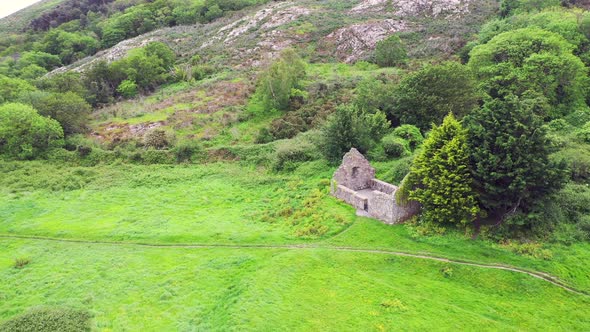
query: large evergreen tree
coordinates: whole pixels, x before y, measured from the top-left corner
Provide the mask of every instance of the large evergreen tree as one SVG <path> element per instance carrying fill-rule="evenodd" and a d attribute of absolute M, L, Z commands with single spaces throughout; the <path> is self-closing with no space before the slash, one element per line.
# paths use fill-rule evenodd
<path fill-rule="evenodd" d="M 428 137 L 424 142 L 423 149 L 415 159 L 404 185 L 410 185 L 409 198 L 420 203 L 422 207 L 421 219 L 427 222 L 444 222 L 466 224 L 474 220 L 478 212 L 477 199 L 472 189 L 472 180 L 469 168 L 469 154 L 467 140 L 467 132 L 451 113 L 445 117 L 441 126 L 434 126 Z"/>
<path fill-rule="evenodd" d="M 469 142 L 471 153 L 472 173 L 480 200 L 480 207 L 488 213 L 489 217 L 497 222 L 501 222 L 513 212 L 526 210 L 536 200 L 561 188 L 563 180 L 562 172 L 563 166 L 550 162 L 551 145 L 545 133 L 542 119 L 536 115 L 534 110 L 538 101 L 534 99 L 522 99 L 510 94 L 502 99 L 491 99 L 464 120 L 469 131 Z"/>

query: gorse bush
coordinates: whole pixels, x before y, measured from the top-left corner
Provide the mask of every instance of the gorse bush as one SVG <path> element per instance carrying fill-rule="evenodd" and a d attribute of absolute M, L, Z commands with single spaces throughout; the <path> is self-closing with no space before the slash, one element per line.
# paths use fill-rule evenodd
<path fill-rule="evenodd" d="M 149 131 L 145 134 L 143 139 L 143 143 L 146 147 L 156 149 L 164 149 L 172 146 L 174 139 L 171 134 L 168 133 L 164 130 L 156 128 Z"/>

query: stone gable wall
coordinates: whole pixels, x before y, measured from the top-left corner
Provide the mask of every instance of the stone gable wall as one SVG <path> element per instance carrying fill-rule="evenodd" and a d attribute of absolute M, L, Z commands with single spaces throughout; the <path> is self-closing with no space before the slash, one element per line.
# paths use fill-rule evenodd
<path fill-rule="evenodd" d="M 375 170 L 364 156 L 354 148 L 344 156 L 344 157 L 341 165 L 334 174 L 331 189 L 332 195 L 346 202 L 354 207 L 363 214 L 380 220 L 390 224 L 404 222 L 419 212 L 419 205 L 415 202 L 411 202 L 406 206 L 402 206 L 398 205 L 395 199 L 395 193 L 398 189 L 398 187 L 375 178 Z M 362 194 L 358 192 L 362 190 Z"/>

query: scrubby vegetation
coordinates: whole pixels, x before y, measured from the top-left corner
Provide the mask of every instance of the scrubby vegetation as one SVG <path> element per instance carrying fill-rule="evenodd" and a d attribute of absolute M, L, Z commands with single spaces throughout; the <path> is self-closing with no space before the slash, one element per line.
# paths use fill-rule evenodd
<path fill-rule="evenodd" d="M 480 329 L 483 316 L 490 329 L 549 329 L 586 330 L 589 325 L 590 189 L 590 15 L 584 2 L 511 0 L 433 4 L 428 10 L 409 2 L 349 1 L 178 0 L 72 1 L 53 2 L 22 31 L 9 30 L 0 40 L 0 252 L 0 330 L 116 330 L 191 330 L 430 329 L 433 316 L 439 329 Z M 351 147 L 360 150 L 376 168 L 378 178 L 401 186 L 396 194 L 397 203 L 420 202 L 420 214 L 403 225 L 388 226 L 356 215 L 353 209 L 330 196 L 330 176 Z M 557 278 L 555 285 L 522 272 L 546 273 Z M 519 274 L 477 265 L 513 265 Z M 324 313 L 313 309 L 334 299 Z M 442 256 L 450 262 L 424 260 Z M 407 252 L 423 257 L 398 257 Z"/>

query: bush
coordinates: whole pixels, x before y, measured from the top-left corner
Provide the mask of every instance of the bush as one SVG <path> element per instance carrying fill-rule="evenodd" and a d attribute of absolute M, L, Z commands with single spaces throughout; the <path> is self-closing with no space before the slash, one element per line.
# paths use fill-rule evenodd
<path fill-rule="evenodd" d="M 553 156 L 553 159 L 557 160 L 561 160 L 565 162 L 569 168 L 570 172 L 571 179 L 577 182 L 583 182 L 590 183 L 590 152 L 585 148 L 579 147 L 581 148 L 575 148 L 565 149 L 560 151 Z"/>
<path fill-rule="evenodd" d="M 145 134 L 143 139 L 143 143 L 146 147 L 156 149 L 164 149 L 169 147 L 172 145 L 173 137 L 168 134 L 164 130 L 156 128 L 157 129 L 153 129 Z"/>
<path fill-rule="evenodd" d="M 412 164 L 413 158 L 412 156 L 396 160 L 395 164 L 385 173 L 384 178 L 387 182 L 395 184 L 400 184 L 409 172 Z"/>
<path fill-rule="evenodd" d="M 19 257 L 14 260 L 14 265 L 13 263 L 14 268 L 18 269 L 22 269 L 23 268 L 30 263 L 30 259 L 26 257 Z"/>
<path fill-rule="evenodd" d="M 407 141 L 411 150 L 415 149 L 423 143 L 424 139 L 423 135 L 421 134 L 420 129 L 415 126 L 405 124 L 407 125 L 402 125 L 394 129 L 393 135 L 401 138 Z"/>
<path fill-rule="evenodd" d="M 407 62 L 408 58 L 407 52 L 405 46 L 398 35 L 393 35 L 383 40 L 378 42 L 376 45 L 374 57 L 375 57 L 375 63 L 381 67 L 391 67 L 404 64 Z"/>
<path fill-rule="evenodd" d="M 576 132 L 576 137 L 581 141 L 586 143 L 590 143 L 590 122 L 587 122 L 582 128 Z"/>
<path fill-rule="evenodd" d="M 175 157 L 177 162 L 188 162 L 192 161 L 195 156 L 202 153 L 203 151 L 202 147 L 195 141 L 191 140 L 183 141 L 177 143 L 173 150 Z"/>
<path fill-rule="evenodd" d="M 329 161 L 334 163 L 339 162 L 343 155 L 349 151 L 353 147 L 357 149 L 362 153 L 366 153 L 372 149 L 375 145 L 384 135 L 389 128 L 390 124 L 386 117 L 382 112 L 370 113 L 364 111 L 353 105 L 344 105 L 339 107 L 335 113 L 328 120 L 322 129 L 322 136 L 319 143 L 320 149 L 324 155 Z"/>
<path fill-rule="evenodd" d="M 26 332 L 30 331 L 41 332 L 70 332 L 91 331 L 91 315 L 88 311 L 69 308 L 51 308 L 39 307 L 31 309 L 25 313 L 12 319 L 7 321 L 0 325 L 0 332 Z"/>
<path fill-rule="evenodd" d="M 398 158 L 406 156 L 410 154 L 410 146 L 408 142 L 404 139 L 392 134 L 387 136 L 382 139 L 381 143 L 383 147 L 385 154 L 389 157 L 394 158 Z"/>
<path fill-rule="evenodd" d="M 47 151 L 51 149 L 63 146 L 63 139 L 64 135 L 63 130 L 59 123 L 53 119 L 44 117 L 38 114 L 36 110 L 29 106 L 22 104 L 11 103 L 0 106 L 0 154 L 19 159 L 30 159 L 39 157 Z"/>
<path fill-rule="evenodd" d="M 423 132 L 429 130 L 434 122 L 438 126 L 451 109 L 459 120 L 478 106 L 480 95 L 475 78 L 468 67 L 455 62 L 448 62 L 438 65 L 428 65 L 416 72 L 407 75 L 394 90 L 394 96 L 390 116 L 400 123 L 416 125 Z"/>
<path fill-rule="evenodd" d="M 175 162 L 175 158 L 171 152 L 166 150 L 162 150 L 148 149 L 141 154 L 142 158 L 144 164 L 172 164 Z"/>
<path fill-rule="evenodd" d="M 582 108 L 582 109 L 575 110 L 575 111 L 569 114 L 564 118 L 567 122 L 573 126 L 577 127 L 581 127 L 585 125 L 586 123 L 590 122 L 590 109 L 586 108 Z"/>
<path fill-rule="evenodd" d="M 117 88 L 117 92 L 122 96 L 125 98 L 130 98 L 135 97 L 138 93 L 138 87 L 135 81 L 127 79 L 127 80 L 122 81 L 118 87 Z"/>
<path fill-rule="evenodd" d="M 273 167 L 276 170 L 293 170 L 297 165 L 299 163 L 313 160 L 318 158 L 319 156 L 315 146 L 308 141 L 298 140 L 291 140 L 282 142 L 277 145 Z"/>

